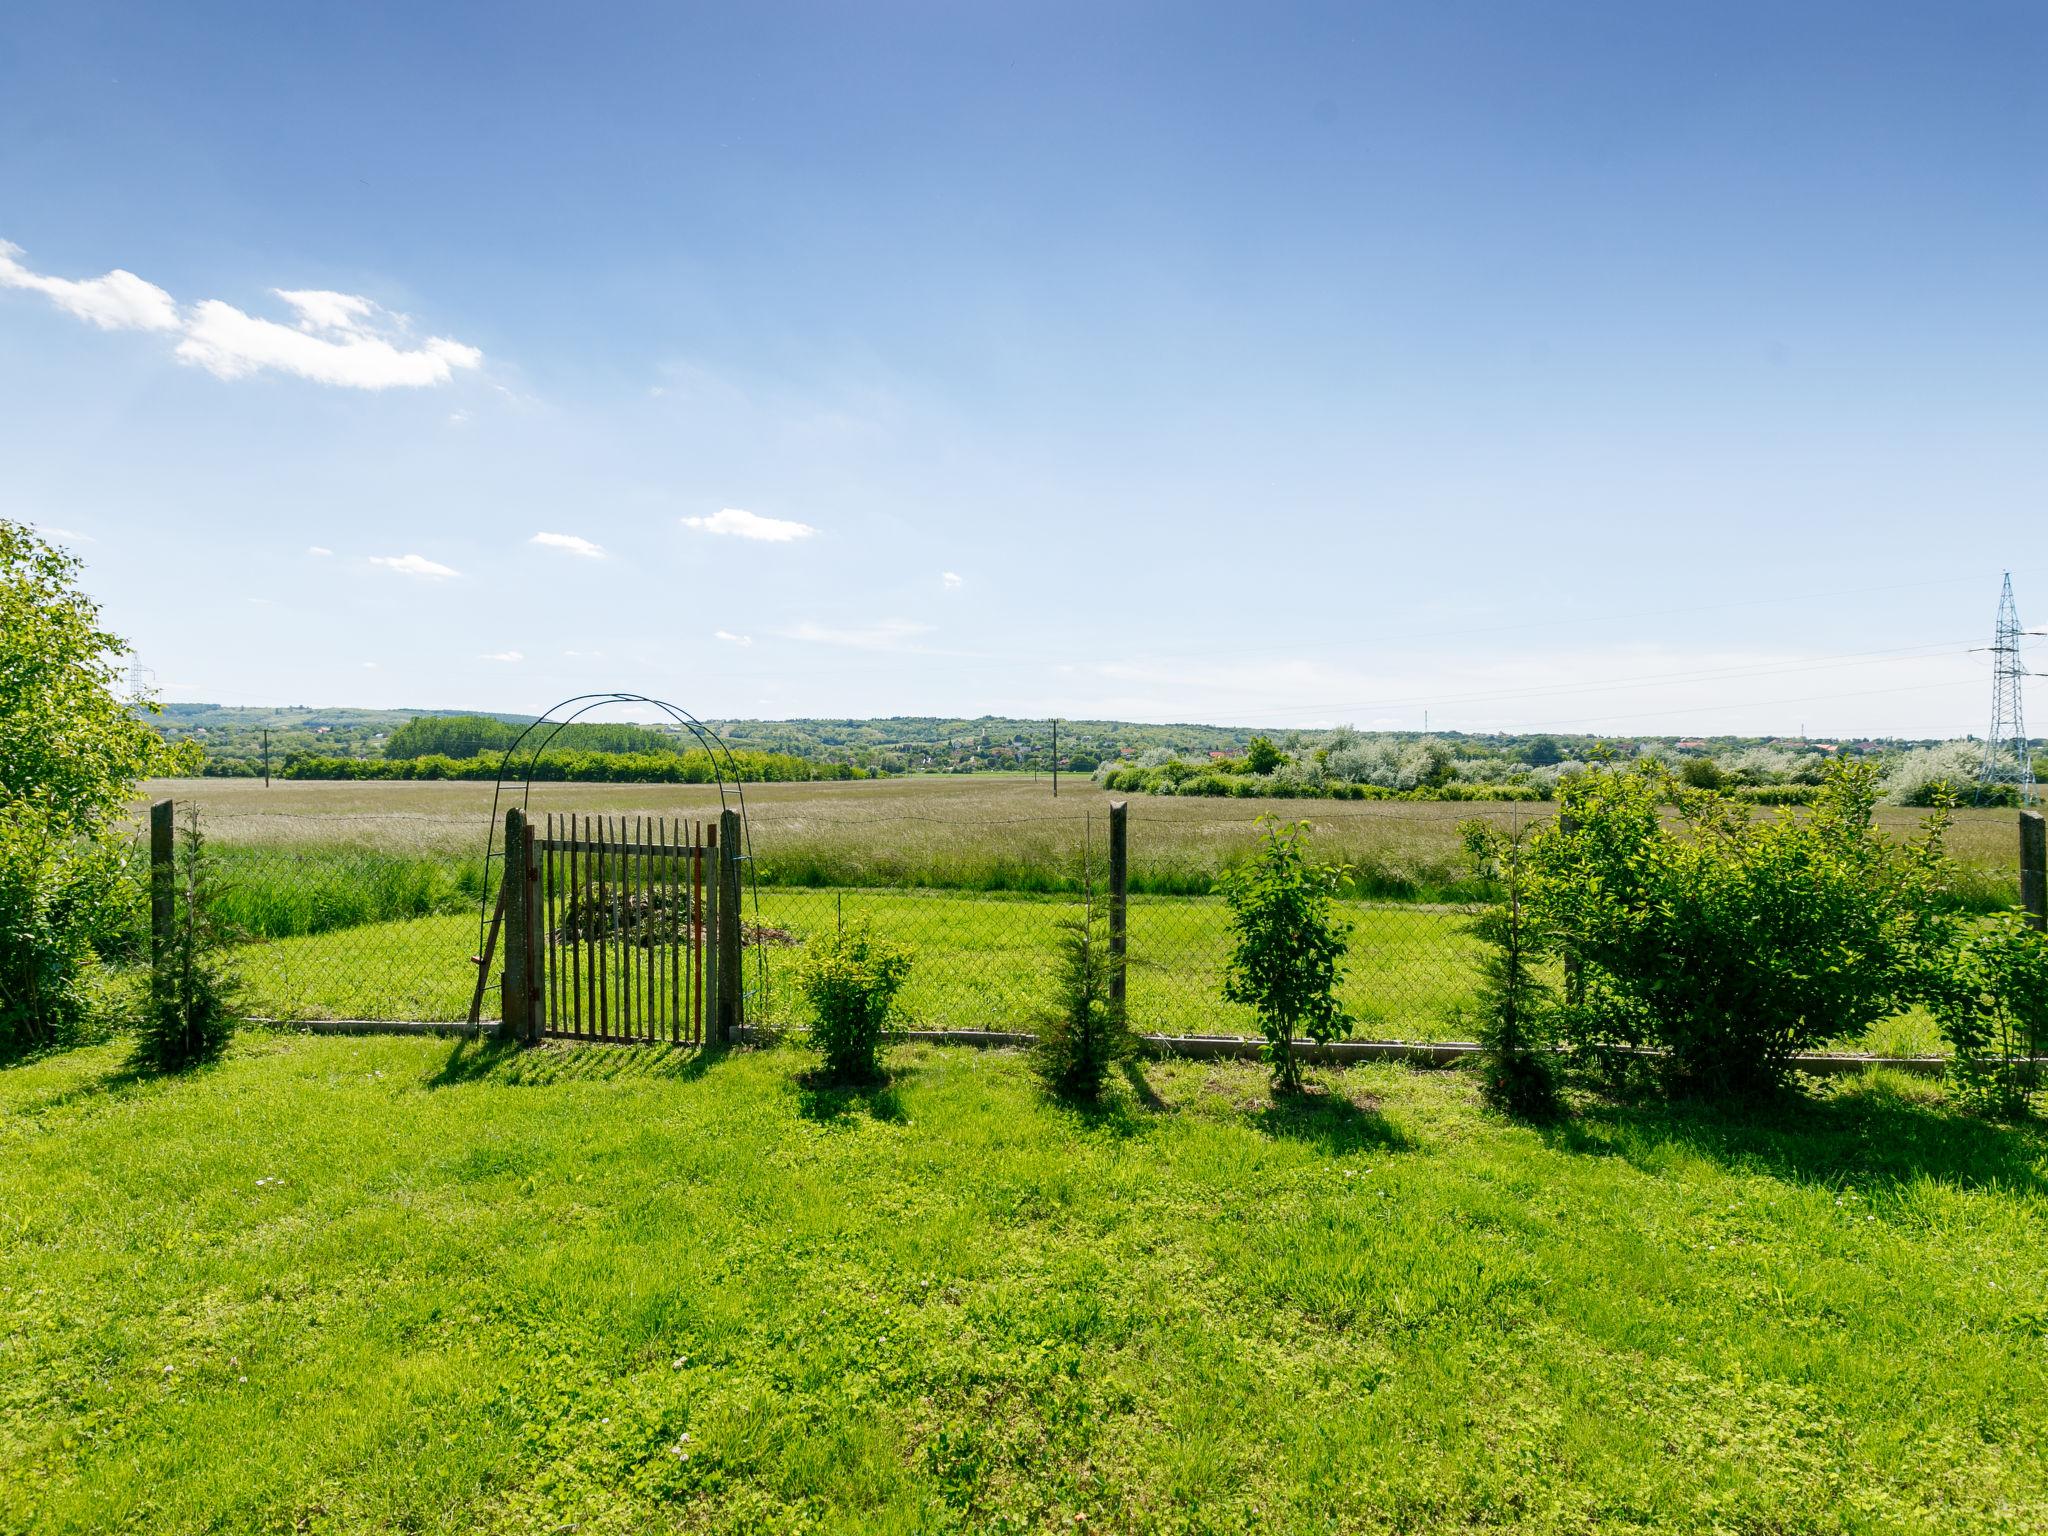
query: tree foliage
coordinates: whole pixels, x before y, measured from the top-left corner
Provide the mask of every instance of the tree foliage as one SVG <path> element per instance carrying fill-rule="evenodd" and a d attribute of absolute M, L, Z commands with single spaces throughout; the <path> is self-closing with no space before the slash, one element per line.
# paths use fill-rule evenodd
<path fill-rule="evenodd" d="M 1220 884 L 1230 916 L 1232 944 L 1223 986 L 1224 1000 L 1250 1007 L 1258 1020 L 1276 1085 L 1292 1092 L 1300 1086 L 1299 1065 L 1292 1047 L 1297 1033 L 1323 1043 L 1347 1034 L 1351 1022 L 1336 998 L 1351 926 L 1336 909 L 1335 897 L 1350 874 L 1345 865 L 1317 860 L 1308 849 L 1309 824 L 1262 816 L 1258 821 L 1260 840 L 1252 857 L 1226 872 Z"/>
<path fill-rule="evenodd" d="M 197 806 L 186 806 L 173 864 L 155 874 L 167 884 L 172 919 L 163 952 L 153 965 L 146 1007 L 138 1031 L 136 1058 L 141 1064 L 160 1071 L 179 1071 L 219 1055 L 233 1035 L 238 981 L 230 959 L 230 937 L 216 919 L 218 889 L 206 851 Z"/>
<path fill-rule="evenodd" d="M 1096 1100 L 1114 1063 L 1129 1053 L 1132 1044 L 1122 1003 L 1112 995 L 1112 974 L 1106 916 L 1090 882 L 1085 880 L 1082 900 L 1070 915 L 1061 919 L 1052 1003 L 1040 1022 L 1033 1060 L 1045 1084 L 1057 1095 L 1089 1102 Z"/>
<path fill-rule="evenodd" d="M 1755 1092 L 1781 1082 L 1794 1054 L 1898 1012 L 1921 996 L 1953 947 L 1957 924 L 1945 897 L 1952 870 L 1941 844 L 1947 813 L 1937 810 L 1911 842 L 1889 841 L 1872 824 L 1879 776 L 1873 764 L 1831 764 L 1810 808 L 1760 819 L 1751 808 L 1721 795 L 1675 786 L 1663 771 L 1599 766 L 1564 781 L 1558 823 L 1535 834 L 1530 847 L 1530 901 L 1537 920 L 1582 967 L 1583 994 L 1564 1014 L 1572 1043 L 1613 1063 L 1645 1047 L 1661 1052 L 1661 1070 L 1672 1089 L 1713 1094 Z M 1676 819 L 1659 815 L 1666 798 L 1677 800 Z"/>
<path fill-rule="evenodd" d="M 1485 946 L 1477 995 L 1482 1091 L 1493 1107 L 1521 1118 L 1539 1120 L 1555 1117 L 1560 1108 L 1553 1051 L 1554 993 L 1538 968 L 1549 948 L 1529 903 L 1528 851 L 1521 830 L 1512 833 L 1489 822 L 1473 821 L 1461 828 L 1465 847 L 1480 877 L 1493 884 L 1499 897 L 1472 920 L 1473 933 Z"/>
<path fill-rule="evenodd" d="M 1963 1101 L 1994 1115 L 2017 1117 L 2030 1111 L 2046 1087 L 2040 1058 L 2048 1055 L 2048 940 L 2013 913 L 2002 913 L 1986 921 L 1960 945 L 1953 965 L 1941 974 L 1930 998 L 1932 1010 L 1952 1050 L 1951 1083 Z"/>
<path fill-rule="evenodd" d="M 129 868 L 116 827 L 142 776 L 190 766 L 195 753 L 170 750 L 116 691 L 125 644 L 102 626 L 98 605 L 78 588 L 79 562 L 40 538 L 25 524 L 0 519 L 0 1049 L 16 1049 L 57 1039 L 83 1022 L 89 1011 L 81 980 L 96 947 L 123 941 L 106 923 L 106 913 L 135 909 L 121 889 Z"/>
<path fill-rule="evenodd" d="M 814 936 L 807 944 L 797 970 L 798 985 L 812 1010 L 811 1039 L 822 1055 L 827 1073 L 835 1079 L 852 1082 L 869 1081 L 880 1075 L 880 1044 L 912 965 L 910 950 L 874 934 L 867 922 L 856 922 L 843 930 Z"/>

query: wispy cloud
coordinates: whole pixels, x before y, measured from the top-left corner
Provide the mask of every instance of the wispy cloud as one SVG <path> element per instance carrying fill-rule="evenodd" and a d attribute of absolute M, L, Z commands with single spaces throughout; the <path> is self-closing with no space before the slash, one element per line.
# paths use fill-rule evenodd
<path fill-rule="evenodd" d="M 67 312 L 102 329 L 176 330 L 180 324 L 176 303 L 167 292 L 125 270 L 116 268 L 98 278 L 75 280 L 53 277 L 28 270 L 16 258 L 23 254 L 21 247 L 0 239 L 0 287 L 15 288 L 41 293 Z"/>
<path fill-rule="evenodd" d="M 331 558 L 334 553 L 332 549 L 322 546 L 314 545 L 308 547 L 307 554 L 312 557 L 319 558 Z"/>
<path fill-rule="evenodd" d="M 603 559 L 607 556 L 602 546 L 576 535 L 548 532 L 538 532 L 528 541 L 535 545 L 563 550 L 574 555 L 591 559 Z"/>
<path fill-rule="evenodd" d="M 888 619 L 864 625 L 849 627 L 832 627 L 805 621 L 785 632 L 787 638 L 812 643 L 857 649 L 898 651 L 921 649 L 915 643 L 919 637 L 932 632 L 933 626 L 904 620 Z"/>
<path fill-rule="evenodd" d="M 452 568 L 426 558 L 416 553 L 409 553 L 401 556 L 389 557 L 370 557 L 370 563 L 413 578 L 437 581 L 457 577 L 461 574 Z"/>
<path fill-rule="evenodd" d="M 942 587 L 947 590 L 956 590 L 963 586 L 963 579 L 957 572 L 947 571 L 942 573 L 941 578 Z"/>
<path fill-rule="evenodd" d="M 680 520 L 684 526 L 706 533 L 766 542 L 790 542 L 813 536 L 817 531 L 814 527 L 797 521 L 762 516 L 742 509 L 726 508 L 709 517 L 687 517 Z"/>
<path fill-rule="evenodd" d="M 73 543 L 94 543 L 99 542 L 92 536 L 77 530 L 42 524 L 34 524 L 36 531 L 44 537 Z"/>
<path fill-rule="evenodd" d="M 329 385 L 372 390 L 447 384 L 456 371 L 477 369 L 483 361 L 480 350 L 443 336 L 413 340 L 409 321 L 360 296 L 320 290 L 273 290 L 296 315 L 295 325 L 255 316 L 223 301 L 208 299 L 183 309 L 166 291 L 120 268 L 93 279 L 65 279 L 35 272 L 20 263 L 21 248 L 0 240 L 0 287 L 38 292 L 68 312 L 103 329 L 130 329 L 180 333 L 176 356 L 230 381 L 270 370 Z"/>
<path fill-rule="evenodd" d="M 714 638 L 718 641 L 740 646 L 750 646 L 754 643 L 752 637 L 721 629 L 714 632 Z"/>
<path fill-rule="evenodd" d="M 515 649 L 491 653 L 485 653 L 479 659 L 502 663 L 516 663 L 524 660 L 523 654 Z"/>

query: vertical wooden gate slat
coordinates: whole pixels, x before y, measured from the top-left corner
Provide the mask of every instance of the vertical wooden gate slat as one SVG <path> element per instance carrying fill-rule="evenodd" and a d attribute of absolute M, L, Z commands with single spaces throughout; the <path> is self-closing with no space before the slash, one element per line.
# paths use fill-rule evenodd
<path fill-rule="evenodd" d="M 692 872 L 693 886 L 693 939 L 692 948 L 694 1000 L 692 1006 L 694 1028 L 699 1045 L 706 1043 L 703 1014 L 704 970 L 704 824 L 699 818 L 693 834 Z"/>
<path fill-rule="evenodd" d="M 551 1031 L 561 1029 L 561 972 L 555 952 L 555 937 L 557 918 L 555 907 L 555 813 L 547 812 L 547 848 L 541 852 L 541 863 L 547 872 L 547 920 L 541 940 L 541 953 L 548 957 L 542 963 L 547 966 L 547 1025 Z"/>

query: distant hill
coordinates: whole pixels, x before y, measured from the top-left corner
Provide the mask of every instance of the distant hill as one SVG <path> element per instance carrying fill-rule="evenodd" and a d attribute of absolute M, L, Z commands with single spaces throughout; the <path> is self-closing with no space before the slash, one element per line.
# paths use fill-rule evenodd
<path fill-rule="evenodd" d="M 263 730 L 269 730 L 273 766 L 293 752 L 338 757 L 398 757 L 433 752 L 462 757 L 499 749 L 532 715 L 446 709 L 257 708 L 181 703 L 165 705 L 156 722 L 167 739 L 197 739 L 206 749 L 209 774 L 260 772 Z M 893 773 L 1043 770 L 1052 760 L 1052 723 L 1042 718 L 898 716 L 873 718 L 713 719 L 705 721 L 734 746 Z M 1261 731 L 1246 726 L 1063 719 L 1057 725 L 1062 768 L 1085 773 L 1102 761 L 1127 760 L 1163 752 L 1192 760 L 1242 754 L 1255 734 L 1291 744 L 1326 737 L 1328 732 Z M 1758 746 L 1807 746 L 1751 736 L 1596 738 L 1589 736 L 1436 732 L 1434 736 L 1466 753 L 1505 754 L 1539 764 L 1586 757 L 1598 741 L 1625 754 L 1650 750 L 1669 757 L 1724 754 Z M 594 724 L 581 740 L 561 742 L 587 750 L 659 750 L 667 743 L 686 746 L 668 726 Z M 1859 742 L 1853 749 L 1872 751 L 1925 743 Z M 1374 733 L 1401 740 L 1422 733 Z"/>

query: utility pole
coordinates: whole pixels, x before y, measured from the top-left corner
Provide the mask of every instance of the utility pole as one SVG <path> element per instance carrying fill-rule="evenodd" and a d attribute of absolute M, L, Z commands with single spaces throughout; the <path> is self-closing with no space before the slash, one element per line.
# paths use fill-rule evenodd
<path fill-rule="evenodd" d="M 1058 795 L 1059 770 L 1058 753 L 1058 724 L 1056 716 L 1051 722 L 1052 730 L 1052 759 L 1051 764 L 1052 786 L 1052 794 L 1055 799 Z"/>
<path fill-rule="evenodd" d="M 2021 685 L 2027 669 L 2021 653 L 2021 638 L 2026 632 L 2019 625 L 2009 572 L 2005 574 L 1991 652 L 1994 657 L 1994 688 L 1992 717 L 1980 773 L 1980 785 L 1987 786 L 2008 781 L 2016 785 L 2022 806 L 2033 804 L 2034 792 L 2031 744 L 2024 724 Z"/>
<path fill-rule="evenodd" d="M 262 730 L 262 750 L 264 783 L 267 789 L 270 783 L 270 770 L 269 731 L 267 727 Z"/>

